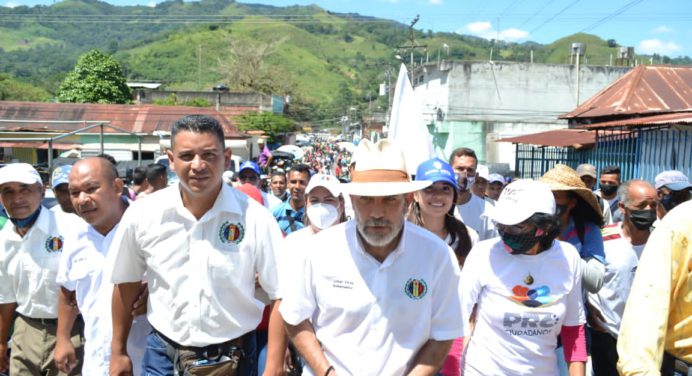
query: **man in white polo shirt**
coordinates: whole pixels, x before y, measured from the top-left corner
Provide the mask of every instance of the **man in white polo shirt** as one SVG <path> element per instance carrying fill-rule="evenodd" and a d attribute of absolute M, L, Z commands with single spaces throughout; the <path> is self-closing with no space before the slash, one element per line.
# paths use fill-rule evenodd
<path fill-rule="evenodd" d="M 147 347 L 143 361 L 143 375 L 173 375 L 175 366 L 180 375 L 196 367 L 214 368 L 221 375 L 250 374 L 254 365 L 252 336 L 244 336 L 259 325 L 264 304 L 255 298 L 255 274 L 259 276 L 259 283 L 273 302 L 279 297 L 275 253 L 282 239 L 277 223 L 266 209 L 252 199 L 223 183 L 222 172 L 230 166 L 231 151 L 224 147 L 223 129 L 216 119 L 207 116 L 191 115 L 178 120 L 171 128 L 171 147 L 167 155 L 180 182 L 133 203 L 123 216 L 113 241 L 114 263 L 111 281 L 116 285 L 113 294 L 113 333 L 110 375 L 128 375 L 132 372 L 126 344 L 132 318 L 131 308 L 145 274 L 148 282 L 149 294 L 147 317 L 153 329 L 147 340 Z M 275 320 L 278 306 L 274 305 L 269 325 L 268 370 L 283 365 L 283 353 L 278 354 L 274 334 L 282 335 L 281 320 Z M 245 347 L 245 356 L 238 350 Z"/>
<path fill-rule="evenodd" d="M 356 220 L 333 226 L 318 233 L 305 244 L 307 253 L 303 276 L 286 289 L 280 310 L 287 325 L 289 336 L 307 362 L 309 375 L 401 375 L 409 372 L 422 375 L 434 375 L 444 360 L 454 339 L 462 336 L 461 305 L 459 297 L 459 268 L 452 250 L 434 234 L 405 221 L 405 215 L 414 191 L 424 188 L 431 182 L 421 181 L 410 182 L 402 151 L 388 139 L 374 144 L 367 139 L 361 141 L 355 154 L 356 161 L 351 183 L 342 185 L 343 192 L 350 193 Z"/>
<path fill-rule="evenodd" d="M 14 163 L 0 169 L 0 198 L 10 220 L 0 232 L 0 372 L 10 371 L 11 375 L 59 375 L 58 371 L 54 365 L 52 355 L 56 340 L 57 322 L 58 285 L 55 281 L 60 257 L 63 249 L 65 231 L 64 224 L 57 221 L 54 213 L 41 205 L 44 194 L 44 188 L 39 174 L 31 165 L 24 163 Z M 84 323 L 80 320 L 70 333 L 70 339 L 77 350 L 76 363 L 81 362 L 81 334 Z M 11 357 L 8 362 L 6 341 L 15 311 L 17 315 L 15 322 Z"/>
<path fill-rule="evenodd" d="M 68 335 L 78 312 L 73 306 L 74 300 L 85 321 L 84 363 L 81 371 L 83 375 L 107 375 L 109 371 L 110 345 L 112 336 L 111 305 L 113 286 L 110 282 L 108 261 L 110 245 L 119 222 L 128 205 L 127 199 L 121 196 L 123 185 L 122 180 L 118 179 L 117 170 L 108 160 L 100 157 L 90 157 L 76 162 L 69 175 L 69 194 L 73 208 L 84 220 L 81 224 L 76 224 L 66 239 L 66 245 L 60 260 L 57 281 L 61 286 L 59 295 L 58 312 L 58 331 L 54 358 L 57 366 L 62 372 L 70 372 L 75 365 L 75 352 Z M 142 356 L 150 328 L 145 317 L 141 316 L 135 319 L 128 343 L 128 350 L 134 366 L 134 375 L 140 374 Z"/>

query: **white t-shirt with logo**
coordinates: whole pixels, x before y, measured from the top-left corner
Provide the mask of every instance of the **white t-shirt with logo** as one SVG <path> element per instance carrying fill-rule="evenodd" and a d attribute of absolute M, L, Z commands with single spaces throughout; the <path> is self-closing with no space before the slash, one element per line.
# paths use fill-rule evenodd
<path fill-rule="evenodd" d="M 468 325 L 474 305 L 478 305 L 474 330 L 470 337 L 462 367 L 464 375 L 502 376 L 513 375 L 553 376 L 558 374 L 555 352 L 557 337 L 563 326 L 577 326 L 585 322 L 581 291 L 581 279 L 580 256 L 574 247 L 565 242 L 555 241 L 549 249 L 536 255 L 513 255 L 507 252 L 501 239 L 496 238 L 478 243 L 472 250 L 467 258 L 462 272 L 461 283 L 464 326 Z M 464 332 L 469 334 L 469 329 L 465 328 Z"/>
<path fill-rule="evenodd" d="M 602 287 L 597 294 L 588 294 L 589 301 L 595 308 L 599 309 L 606 321 L 604 323 L 606 328 L 613 337 L 618 338 L 619 328 L 635 274 L 645 244 L 634 246 L 622 235 L 622 222 L 604 227 L 603 231 L 604 249 L 606 261 L 604 281 Z"/>
<path fill-rule="evenodd" d="M 462 336 L 461 307 L 459 288 L 459 270 L 457 261 L 451 249 L 434 234 L 406 221 L 398 247 L 380 263 L 363 249 L 356 233 L 355 220 L 326 229 L 313 236 L 304 246 L 307 253 L 303 276 L 286 289 L 280 310 L 286 323 L 296 325 L 307 319 L 311 321 L 326 357 L 339 375 L 375 376 L 400 375 L 405 373 L 417 353 L 428 340 L 451 340 Z M 305 374 L 312 375 L 311 370 L 306 367 Z"/>

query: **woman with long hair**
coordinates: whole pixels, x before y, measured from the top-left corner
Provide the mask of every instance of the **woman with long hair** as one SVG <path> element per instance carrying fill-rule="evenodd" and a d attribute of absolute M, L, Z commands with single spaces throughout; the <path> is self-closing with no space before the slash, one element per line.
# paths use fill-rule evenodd
<path fill-rule="evenodd" d="M 555 199 L 547 184 L 530 180 L 519 180 L 507 186 L 489 215 L 497 224 L 500 237 L 479 242 L 467 257 L 461 276 L 462 316 L 464 320 L 467 341 L 462 367 L 465 376 L 522 375 L 553 376 L 559 373 L 555 351 L 558 335 L 561 335 L 570 376 L 584 376 L 586 356 L 584 327 L 585 317 L 582 298 L 580 257 L 571 244 L 556 239 L 560 233 L 560 224 L 555 212 Z"/>
<path fill-rule="evenodd" d="M 453 169 L 448 163 L 438 158 L 434 158 L 420 164 L 417 169 L 415 180 L 432 181 L 432 185 L 415 193 L 413 201 L 407 219 L 411 222 L 429 230 L 448 243 L 454 252 L 461 268 L 465 259 L 472 247 L 478 239 L 478 234 L 454 216 L 458 185 Z"/>
<path fill-rule="evenodd" d="M 461 268 L 473 245 L 478 239 L 478 235 L 474 230 L 469 228 L 458 219 L 454 215 L 458 186 L 457 179 L 451 166 L 437 157 L 420 164 L 417 169 L 416 180 L 423 181 L 432 181 L 433 184 L 424 189 L 414 193 L 414 200 L 409 211 L 408 220 L 432 232 L 447 242 L 454 252 Z M 459 338 L 454 341 L 451 349 L 440 371 L 440 375 L 447 376 L 460 376 L 460 360 L 463 347 L 463 338 Z"/>

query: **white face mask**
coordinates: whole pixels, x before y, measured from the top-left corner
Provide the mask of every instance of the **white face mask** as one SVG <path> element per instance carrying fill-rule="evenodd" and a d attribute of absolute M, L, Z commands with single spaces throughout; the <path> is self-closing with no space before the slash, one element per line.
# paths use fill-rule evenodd
<path fill-rule="evenodd" d="M 320 229 L 324 229 L 329 227 L 335 223 L 338 219 L 339 215 L 338 209 L 332 205 L 321 203 L 315 203 L 308 207 L 306 213 L 308 217 L 311 224 Z"/>

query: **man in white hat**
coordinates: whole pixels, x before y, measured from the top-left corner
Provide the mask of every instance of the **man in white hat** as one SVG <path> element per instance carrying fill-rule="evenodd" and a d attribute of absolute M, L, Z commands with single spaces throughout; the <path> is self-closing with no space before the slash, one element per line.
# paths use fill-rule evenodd
<path fill-rule="evenodd" d="M 434 234 L 405 221 L 405 214 L 412 199 L 412 193 L 429 185 L 429 181 L 410 181 L 402 151 L 389 140 L 382 140 L 375 144 L 362 139 L 354 156 L 356 162 L 352 174 L 352 182 L 342 186 L 343 192 L 351 195 L 356 219 L 323 230 L 305 244 L 307 253 L 304 276 L 288 288 L 280 309 L 291 339 L 307 362 L 310 375 L 401 375 L 409 372 L 424 375 L 434 375 L 446 356 L 454 339 L 462 336 L 461 307 L 459 296 L 459 270 L 455 256 L 449 247 Z"/>
<path fill-rule="evenodd" d="M 673 170 L 662 172 L 655 177 L 655 187 L 657 191 L 659 202 L 657 210 L 658 218 L 661 219 L 671 210 L 678 205 L 691 199 L 692 197 L 692 185 L 686 175 L 679 171 Z"/>
<path fill-rule="evenodd" d="M 64 243 L 64 223 L 57 221 L 54 213 L 41 205 L 44 194 L 43 183 L 38 173 L 31 165 L 24 163 L 14 163 L 0 169 L 0 199 L 11 221 L 0 232 L 0 339 L 0 372 L 9 372 L 13 375 L 57 375 L 58 371 L 53 363 L 53 350 L 56 342 L 58 298 L 57 271 Z M 69 337 L 76 349 L 76 366 L 73 374 L 78 374 L 78 365 L 81 360 L 81 334 L 84 322 L 80 320 L 73 327 Z M 11 359 L 7 359 L 7 340 L 14 313 L 18 315 L 15 321 Z"/>

